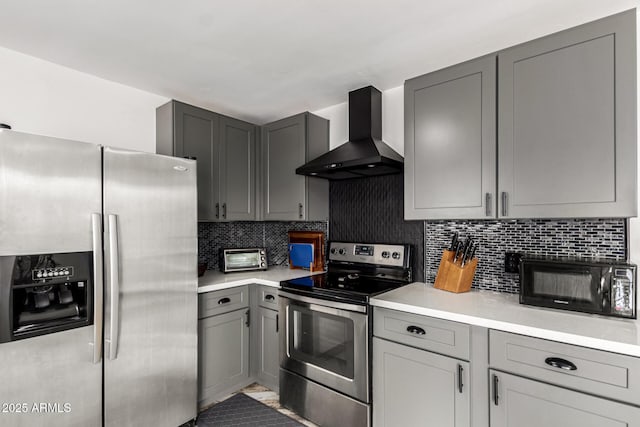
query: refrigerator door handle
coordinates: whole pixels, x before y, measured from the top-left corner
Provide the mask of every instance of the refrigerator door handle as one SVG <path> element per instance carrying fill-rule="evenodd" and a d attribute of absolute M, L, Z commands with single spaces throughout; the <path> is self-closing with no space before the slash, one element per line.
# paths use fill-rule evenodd
<path fill-rule="evenodd" d="M 110 343 L 108 356 L 109 360 L 113 360 L 117 358 L 118 340 L 119 318 L 119 259 L 117 215 L 108 214 L 109 232 L 109 272 L 110 284 L 110 332 L 109 337 L 106 341 Z"/>
<path fill-rule="evenodd" d="M 102 340 L 103 318 L 103 256 L 102 233 L 102 218 L 100 213 L 94 213 L 91 216 L 92 230 L 93 266 L 94 273 L 93 308 L 94 312 L 93 351 L 93 363 L 96 364 L 100 362 L 102 358 Z"/>

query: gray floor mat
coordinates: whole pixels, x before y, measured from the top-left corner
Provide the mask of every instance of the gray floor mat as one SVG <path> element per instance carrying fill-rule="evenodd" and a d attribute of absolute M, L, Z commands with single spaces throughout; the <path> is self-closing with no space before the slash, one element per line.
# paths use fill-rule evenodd
<path fill-rule="evenodd" d="M 247 426 L 264 427 L 271 426 L 294 427 L 304 427 L 302 424 L 242 393 L 238 393 L 224 401 L 219 403 L 199 414 L 197 421 L 197 427 L 234 427 Z"/>

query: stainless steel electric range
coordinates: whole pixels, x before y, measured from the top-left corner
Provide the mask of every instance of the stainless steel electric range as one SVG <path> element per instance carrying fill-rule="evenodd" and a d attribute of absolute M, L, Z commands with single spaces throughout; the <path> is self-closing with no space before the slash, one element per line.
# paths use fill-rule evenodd
<path fill-rule="evenodd" d="M 340 426 L 371 426 L 371 355 L 372 311 L 368 303 L 371 297 L 411 282 L 412 277 L 410 245 L 329 242 L 328 269 L 326 273 L 281 282 L 279 328 L 282 332 L 280 336 L 280 403 L 309 420 L 325 427 Z"/>

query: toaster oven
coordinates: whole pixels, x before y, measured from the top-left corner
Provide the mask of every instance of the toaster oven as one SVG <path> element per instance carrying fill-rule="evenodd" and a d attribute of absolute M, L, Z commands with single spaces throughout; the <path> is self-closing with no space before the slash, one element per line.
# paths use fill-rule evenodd
<path fill-rule="evenodd" d="M 225 248 L 220 249 L 219 258 L 219 266 L 221 271 L 225 273 L 240 271 L 266 270 L 268 265 L 266 250 L 265 248 Z"/>

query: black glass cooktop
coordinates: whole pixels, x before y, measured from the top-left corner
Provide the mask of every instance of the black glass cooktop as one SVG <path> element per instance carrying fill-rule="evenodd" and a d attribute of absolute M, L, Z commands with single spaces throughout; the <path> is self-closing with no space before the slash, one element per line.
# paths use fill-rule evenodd
<path fill-rule="evenodd" d="M 408 282 L 378 277 L 361 276 L 357 274 L 336 274 L 330 273 L 320 274 L 290 280 L 281 282 L 282 289 L 298 294 L 325 299 L 353 302 L 363 304 L 367 304 L 371 297 L 407 284 Z"/>

